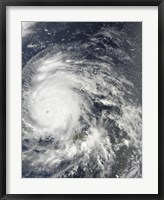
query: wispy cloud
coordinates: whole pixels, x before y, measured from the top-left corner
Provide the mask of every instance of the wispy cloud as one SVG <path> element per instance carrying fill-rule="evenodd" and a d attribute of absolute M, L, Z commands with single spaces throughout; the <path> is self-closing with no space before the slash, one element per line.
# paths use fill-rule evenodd
<path fill-rule="evenodd" d="M 24 37 L 34 32 L 33 27 L 36 23 L 37 22 L 22 22 L 22 37 Z"/>

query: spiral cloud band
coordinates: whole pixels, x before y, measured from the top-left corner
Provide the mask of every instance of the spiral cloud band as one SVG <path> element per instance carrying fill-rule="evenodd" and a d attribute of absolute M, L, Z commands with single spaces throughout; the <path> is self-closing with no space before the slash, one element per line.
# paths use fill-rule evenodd
<path fill-rule="evenodd" d="M 110 56 L 107 51 L 115 51 L 123 58 L 127 61 L 124 66 L 133 61 L 123 48 L 121 48 L 121 39 L 118 32 L 111 28 L 101 28 L 98 32 L 88 36 L 88 41 L 80 44 L 74 41 L 68 43 L 56 44 L 49 46 L 37 54 L 23 67 L 22 80 L 22 170 L 23 177 L 33 177 L 37 178 L 41 177 L 70 178 L 103 178 L 118 177 L 125 178 L 142 176 L 142 146 L 141 142 L 142 134 L 142 119 L 141 104 L 134 100 L 134 96 L 135 86 L 133 81 L 129 80 L 121 71 L 116 69 L 116 64 L 114 60 L 114 56 Z M 108 45 L 107 40 L 113 41 L 114 44 Z M 85 53 L 91 48 L 90 55 Z M 119 48 L 114 47 L 118 42 Z M 100 36 L 105 40 L 101 42 Z M 102 51 L 106 51 L 103 55 Z M 95 56 L 91 57 L 92 53 Z"/>

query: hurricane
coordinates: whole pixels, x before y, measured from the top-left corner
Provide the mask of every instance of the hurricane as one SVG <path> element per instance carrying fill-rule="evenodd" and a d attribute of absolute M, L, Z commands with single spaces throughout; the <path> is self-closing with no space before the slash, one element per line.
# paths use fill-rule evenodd
<path fill-rule="evenodd" d="M 142 178 L 142 84 L 141 45 L 141 32 L 140 23 L 115 23 L 109 22 L 95 23 L 44 22 L 36 22 L 31 25 L 27 35 L 24 33 L 22 38 L 23 52 L 22 56 L 23 60 L 22 75 L 22 177 L 25 178 Z"/>

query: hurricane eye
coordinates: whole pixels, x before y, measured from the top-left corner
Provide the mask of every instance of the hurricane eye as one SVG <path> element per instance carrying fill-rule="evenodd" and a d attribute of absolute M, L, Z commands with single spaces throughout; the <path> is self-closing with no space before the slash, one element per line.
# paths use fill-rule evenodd
<path fill-rule="evenodd" d="M 22 44 L 23 48 L 21 53 L 22 57 L 22 85 L 21 98 L 22 109 L 21 114 L 22 122 L 21 126 L 22 136 L 22 178 L 51 178 L 55 179 L 62 178 L 75 178 L 79 179 L 86 178 L 142 178 L 142 64 L 142 22 L 72 22 L 39 22 L 22 22 Z"/>

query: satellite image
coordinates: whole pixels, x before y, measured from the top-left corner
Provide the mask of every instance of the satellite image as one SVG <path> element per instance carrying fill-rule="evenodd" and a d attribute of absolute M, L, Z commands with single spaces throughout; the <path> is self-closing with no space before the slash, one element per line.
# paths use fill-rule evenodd
<path fill-rule="evenodd" d="M 22 178 L 142 178 L 142 22 L 22 22 Z"/>

